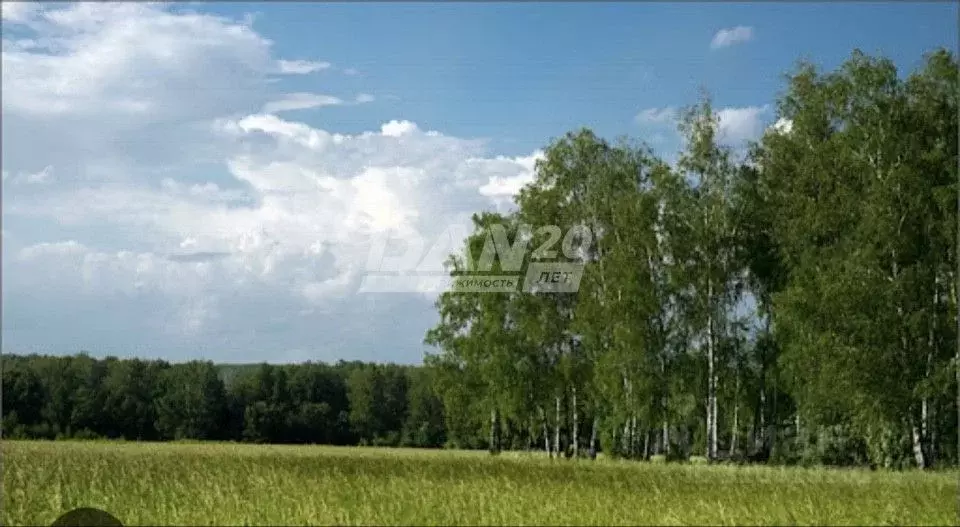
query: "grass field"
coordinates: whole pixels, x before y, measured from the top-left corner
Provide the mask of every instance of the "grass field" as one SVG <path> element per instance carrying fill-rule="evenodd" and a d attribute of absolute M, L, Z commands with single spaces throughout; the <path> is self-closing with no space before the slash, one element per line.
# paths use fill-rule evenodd
<path fill-rule="evenodd" d="M 539 457 L 505 454 L 495 459 L 482 452 L 423 451 L 394 449 L 208 444 L 164 444 L 3 441 L 3 525 L 48 525 L 62 512 L 80 506 L 99 507 L 117 516 L 126 525 L 223 525 L 392 524 L 415 525 L 458 524 L 530 524 L 553 525 L 586 524 L 846 524 L 957 525 L 957 473 L 891 473 L 854 470 L 678 465 L 600 461 L 551 460 Z"/>

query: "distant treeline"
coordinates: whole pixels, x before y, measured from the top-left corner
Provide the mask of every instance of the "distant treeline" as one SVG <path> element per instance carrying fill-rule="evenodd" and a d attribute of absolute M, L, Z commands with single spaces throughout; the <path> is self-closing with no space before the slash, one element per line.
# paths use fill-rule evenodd
<path fill-rule="evenodd" d="M 440 447 L 447 443 L 442 406 L 433 393 L 428 371 L 422 367 L 343 362 L 333 365 L 314 363 L 291 365 L 219 365 L 200 361 L 172 364 L 162 361 L 110 358 L 98 359 L 82 354 L 74 356 L 6 355 L 2 356 L 2 425 L 4 438 L 121 438 L 131 440 L 222 440 L 271 443 L 364 444 L 391 446 Z M 476 437 L 455 446 L 482 447 L 482 433 L 478 431 Z"/>

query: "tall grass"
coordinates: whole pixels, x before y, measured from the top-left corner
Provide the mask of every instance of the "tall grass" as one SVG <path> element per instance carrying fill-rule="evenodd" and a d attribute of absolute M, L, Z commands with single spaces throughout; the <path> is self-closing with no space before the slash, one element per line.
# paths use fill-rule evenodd
<path fill-rule="evenodd" d="M 758 467 L 703 466 L 599 461 L 551 460 L 531 455 L 488 456 L 484 453 L 393 449 L 217 444 L 161 444 L 4 441 L 3 446 L 3 525 L 49 525 L 61 512 L 85 505 L 107 510 L 128 525 L 314 525 L 321 524 L 408 525 L 491 524 L 591 525 L 680 524 L 846 524 L 951 525 L 957 523 L 957 474 Z"/>

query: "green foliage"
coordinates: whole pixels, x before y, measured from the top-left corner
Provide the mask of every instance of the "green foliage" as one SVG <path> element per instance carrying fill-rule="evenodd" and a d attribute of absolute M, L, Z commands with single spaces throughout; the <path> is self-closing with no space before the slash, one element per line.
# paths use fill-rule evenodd
<path fill-rule="evenodd" d="M 231 440 L 257 443 L 370 444 L 393 446 L 441 447 L 447 434 L 442 400 L 435 391 L 432 376 L 423 368 L 354 363 L 324 364 L 222 366 L 196 361 L 180 364 L 134 359 L 94 359 L 86 355 L 60 357 L 4 355 L 2 360 L 3 412 L 3 437 L 21 439 L 88 439 L 101 438 L 139 440 Z"/>
<path fill-rule="evenodd" d="M 493 224 L 532 227 L 531 249 L 546 239 L 539 227 L 558 226 L 562 234 L 584 228 L 590 233 L 590 244 L 567 258 L 585 265 L 578 294 L 493 294 L 453 291 L 437 300 L 440 321 L 425 340 L 438 348 L 432 362 L 448 377 L 437 385 L 447 394 L 446 419 L 479 428 L 492 408 L 509 427 L 528 431 L 529 442 L 559 452 L 558 442 L 583 445 L 589 421 L 598 418 L 600 448 L 610 456 L 684 458 L 691 455 L 808 464 L 898 466 L 960 463 L 956 408 L 960 403 L 960 357 L 955 357 L 957 302 L 957 60 L 949 51 L 937 50 L 918 71 L 902 76 L 891 61 L 854 52 L 836 71 L 822 72 L 803 62 L 792 72 L 777 105 L 777 122 L 742 156 L 723 144 L 718 118 L 707 95 L 681 113 L 678 125 L 685 147 L 674 167 L 662 162 L 647 148 L 624 140 L 612 145 L 585 128 L 552 141 L 537 164 L 535 178 L 517 194 L 515 212 L 475 216 L 475 233 L 464 243 L 464 255 L 481 253 Z M 451 255 L 453 275 L 473 271 L 461 255 Z M 538 257 L 528 250 L 525 266 Z"/>

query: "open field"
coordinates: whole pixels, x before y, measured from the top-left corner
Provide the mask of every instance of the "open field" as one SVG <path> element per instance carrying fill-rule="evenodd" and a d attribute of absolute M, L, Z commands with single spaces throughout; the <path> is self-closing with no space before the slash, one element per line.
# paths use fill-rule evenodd
<path fill-rule="evenodd" d="M 394 449 L 218 444 L 175 444 L 3 441 L 3 525 L 48 525 L 62 512 L 78 506 L 94 506 L 111 512 L 127 525 L 213 524 L 256 525 L 357 524 L 886 524 L 957 524 L 957 473 L 896 473 L 790 468 L 676 465 L 558 460 L 508 453 L 494 459 L 483 452 L 425 451 Z"/>

